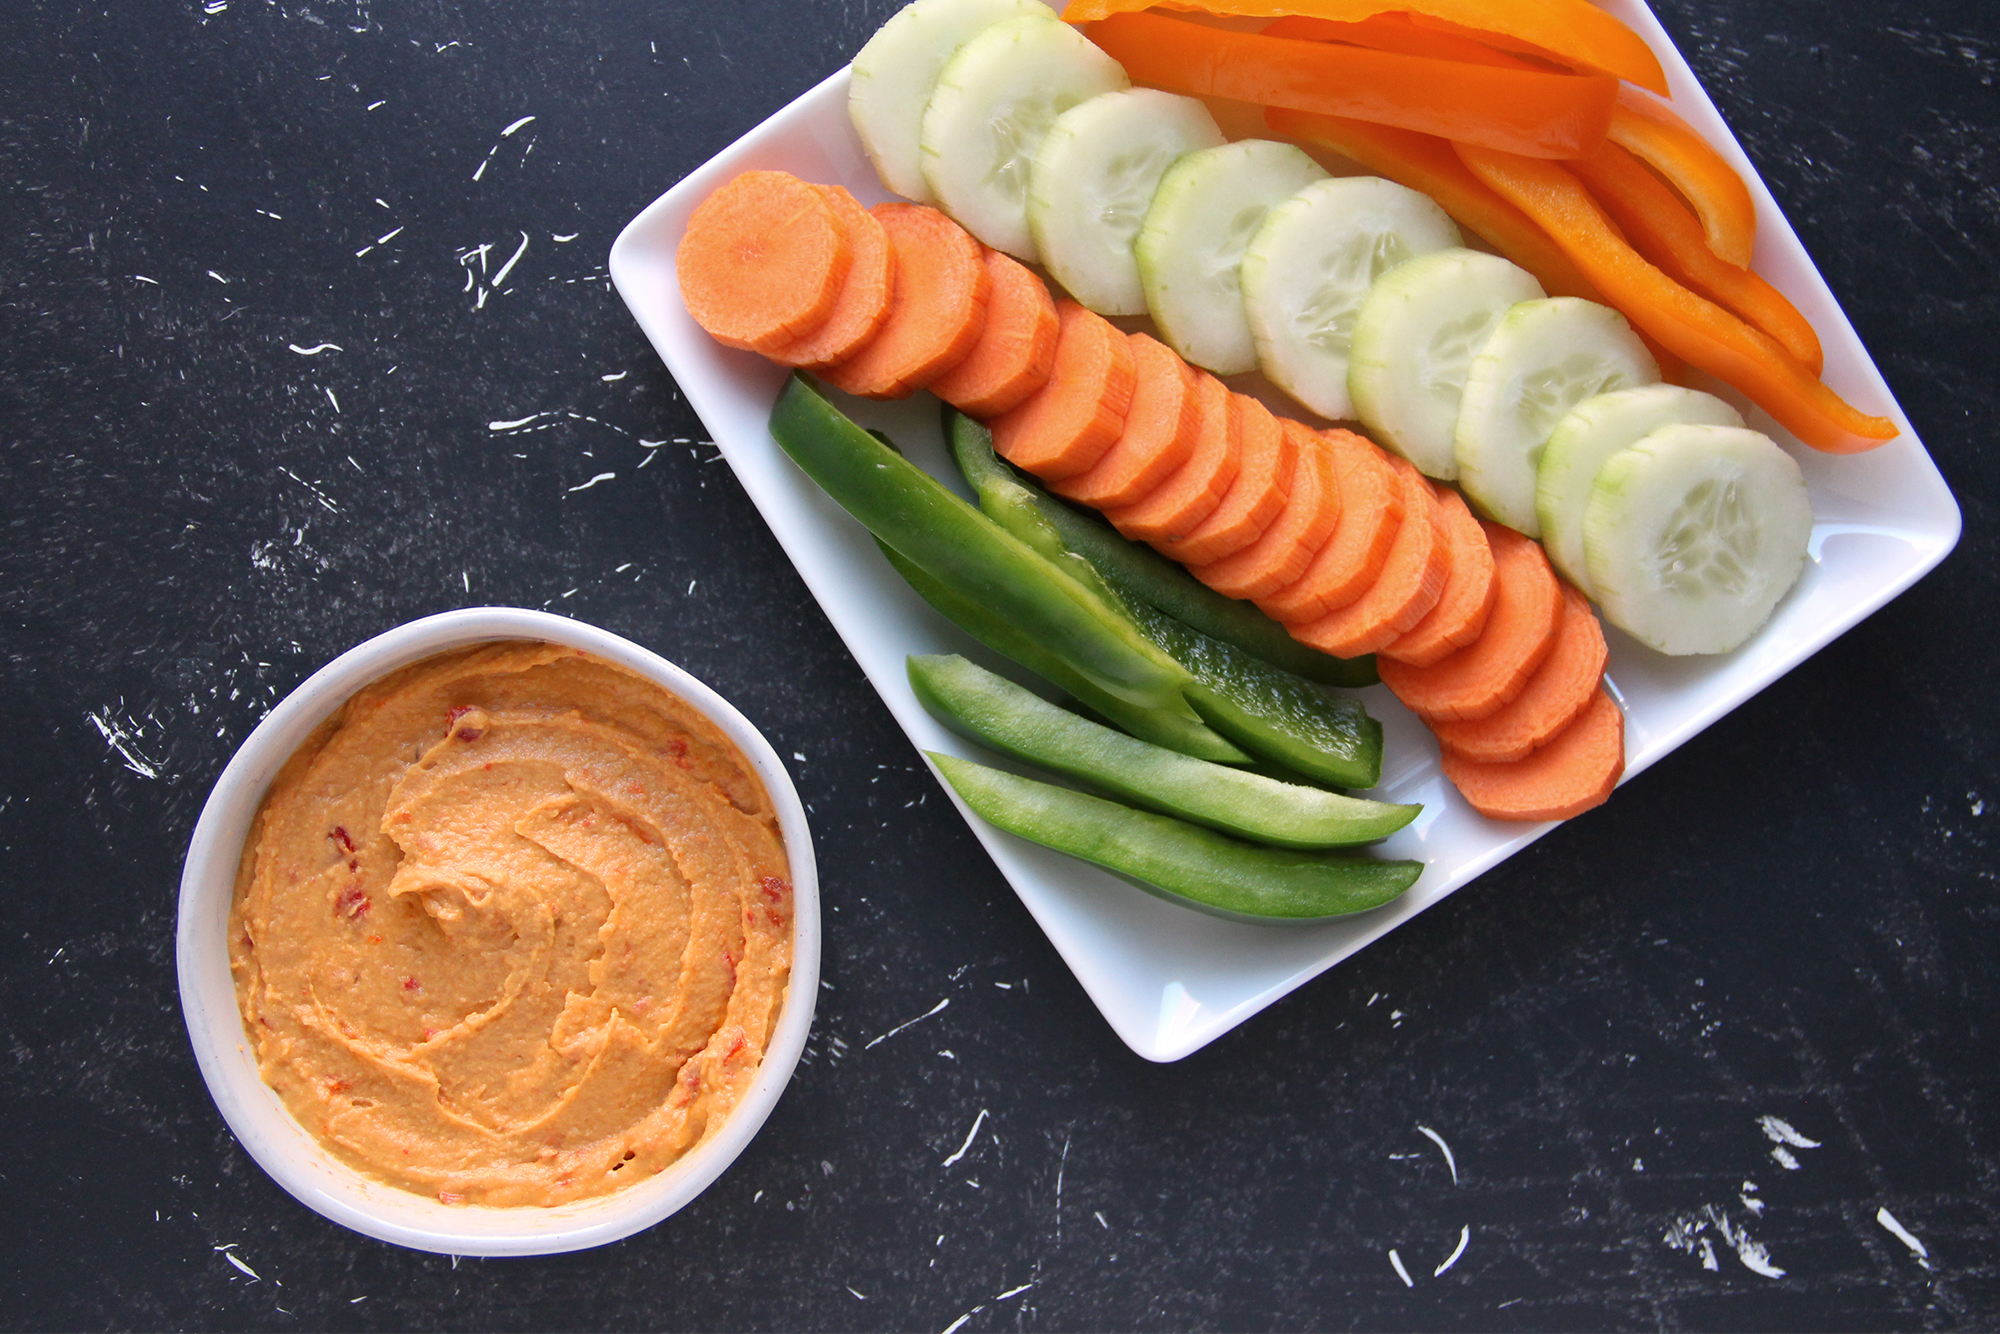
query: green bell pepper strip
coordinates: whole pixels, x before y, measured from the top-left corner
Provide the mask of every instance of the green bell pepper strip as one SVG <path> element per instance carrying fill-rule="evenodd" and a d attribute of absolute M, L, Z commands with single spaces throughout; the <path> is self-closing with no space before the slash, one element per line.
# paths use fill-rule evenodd
<path fill-rule="evenodd" d="M 1060 687 L 1107 721 L 1148 743 L 1216 764 L 1249 764 L 1253 758 L 1207 725 L 1185 702 L 1168 709 L 1144 709 L 1105 693 L 1019 629 L 956 594 L 878 539 L 878 543 L 892 566 L 928 604 L 979 642 Z"/>
<path fill-rule="evenodd" d="M 1208 826 L 1240 838 L 1281 847 L 1308 849 L 1359 845 L 1383 839 L 1413 820 L 1422 808 L 1359 799 L 1197 759 L 1142 741 L 1081 717 L 957 655 L 910 656 L 907 671 L 918 698 L 933 715 L 962 736 L 1016 759 L 1050 769 L 1141 807 Z"/>
<path fill-rule="evenodd" d="M 1054 498 L 1013 471 L 993 451 L 990 431 L 974 420 L 948 407 L 946 429 L 955 459 L 987 515 L 1048 557 L 1064 552 L 1092 567 L 1102 584 L 1117 593 L 1125 604 L 1142 602 L 1220 640 L 1283 669 L 1325 684 L 1356 688 L 1377 683 L 1373 656 L 1342 660 L 1302 644 L 1256 607 L 1214 592 L 1177 564 L 1143 545 L 1128 540 L 1104 522 Z"/>
<path fill-rule="evenodd" d="M 785 452 L 856 520 L 951 591 L 1035 640 L 1106 694 L 1145 709 L 1178 707 L 1188 674 L 1097 595 L 844 416 L 823 397 L 809 379 L 794 372 L 777 398 L 770 420 L 771 435 Z"/>
<path fill-rule="evenodd" d="M 1250 845 L 1200 826 L 934 752 L 926 754 L 969 808 L 1002 830 L 1097 865 L 1162 898 L 1219 917 L 1262 923 L 1308 923 L 1375 908 L 1394 899 L 1418 879 L 1424 864 L 1414 861 L 1388 861 Z"/>

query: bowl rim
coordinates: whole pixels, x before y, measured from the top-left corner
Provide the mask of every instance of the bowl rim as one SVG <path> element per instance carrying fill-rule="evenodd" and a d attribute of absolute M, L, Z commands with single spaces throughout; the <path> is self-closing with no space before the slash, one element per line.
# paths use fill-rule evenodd
<path fill-rule="evenodd" d="M 737 1158 L 773 1110 L 804 1052 L 819 987 L 820 923 L 816 866 L 806 812 L 787 771 L 764 735 L 721 695 L 675 664 L 622 636 L 557 614 L 520 608 L 474 607 L 436 614 L 397 626 L 352 647 L 310 675 L 277 704 L 244 739 L 216 781 L 192 833 L 180 883 L 176 932 L 176 964 L 183 1015 L 201 1074 L 222 1117 L 253 1160 L 299 1202 L 349 1229 L 395 1245 L 443 1254 L 489 1256 L 553 1254 L 607 1244 L 651 1226 L 688 1204 Z M 335 1158 L 294 1118 L 259 1073 L 242 1024 L 227 956 L 227 920 L 243 843 L 276 773 L 314 728 L 360 689 L 405 665 L 473 644 L 514 640 L 540 641 L 580 649 L 632 670 L 681 697 L 719 727 L 749 760 L 773 801 L 791 868 L 795 902 L 793 960 L 785 1002 L 755 1080 L 719 1132 L 655 1177 L 600 1197 L 549 1208 L 454 1206 L 374 1180 Z"/>

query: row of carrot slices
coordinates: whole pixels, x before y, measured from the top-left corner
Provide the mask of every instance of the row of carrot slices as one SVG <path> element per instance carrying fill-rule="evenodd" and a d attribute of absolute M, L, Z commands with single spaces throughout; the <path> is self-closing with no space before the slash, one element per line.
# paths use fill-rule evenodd
<path fill-rule="evenodd" d="M 1179 561 L 1212 589 L 1256 604 L 1302 642 L 1341 657 L 1376 653 L 1382 681 L 1439 736 L 1444 772 L 1474 808 L 1493 819 L 1564 819 L 1605 801 L 1624 769 L 1623 715 L 1601 685 L 1607 644 L 1586 598 L 1559 580 L 1536 542 L 1475 517 L 1459 495 L 1358 435 L 1280 418 L 1142 333 L 1127 334 L 1074 302 L 1054 299 L 1040 277 L 929 207 L 895 202 L 864 210 L 847 191 L 774 172 L 747 172 L 725 185 L 695 210 L 676 258 L 684 301 L 698 323 L 720 341 L 802 368 L 855 395 L 897 399 L 923 388 L 991 426 L 997 451 L 1068 499 L 1097 508 L 1121 532 Z"/>

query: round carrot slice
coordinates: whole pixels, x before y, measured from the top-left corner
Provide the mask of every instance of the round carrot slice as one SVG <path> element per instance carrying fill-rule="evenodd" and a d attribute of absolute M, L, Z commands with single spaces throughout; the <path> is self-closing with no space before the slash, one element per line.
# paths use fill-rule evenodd
<path fill-rule="evenodd" d="M 1506 763 L 1490 763 L 1467 758 L 1447 749 L 1442 754 L 1442 770 L 1476 811 L 1491 819 L 1522 821 L 1569 819 L 1606 801 L 1624 772 L 1624 718 L 1615 701 L 1604 690 L 1596 689 L 1579 715 L 1549 742 L 1522 759 Z"/>
<path fill-rule="evenodd" d="M 1495 558 L 1496 599 L 1479 639 L 1428 667 L 1415 667 L 1387 658 L 1377 659 L 1381 679 L 1406 706 L 1427 719 L 1478 719 L 1492 714 L 1516 698 L 1554 645 L 1562 608 L 1558 582 L 1540 545 L 1505 526 L 1483 521 L 1481 525 Z"/>
<path fill-rule="evenodd" d="M 1172 350 L 1143 333 L 1128 334 L 1135 370 L 1135 385 L 1131 407 L 1118 440 L 1087 470 L 1053 484 L 1052 489 L 1070 499 L 1102 509 L 1118 508 L 1140 499 L 1191 457 L 1202 425 L 1199 392 L 1192 369 Z"/>
<path fill-rule="evenodd" d="M 1289 623 L 1315 620 L 1354 601 L 1380 576 L 1404 516 L 1403 489 L 1383 452 L 1364 438 L 1344 430 L 1332 429 L 1320 433 L 1338 464 L 1342 502 L 1340 525 L 1300 578 L 1258 603 L 1274 619 Z"/>
<path fill-rule="evenodd" d="M 937 397 L 982 420 L 1009 411 L 1046 384 L 1053 370 L 1060 325 L 1055 304 L 1046 286 L 1036 275 L 1003 252 L 987 248 L 983 258 L 991 282 L 984 327 L 976 344 L 963 361 L 931 382 L 930 389 Z"/>
<path fill-rule="evenodd" d="M 1427 615 L 1442 595 L 1448 571 L 1448 544 L 1441 532 L 1437 506 L 1430 482 L 1407 461 L 1389 455 L 1388 460 L 1399 481 L 1406 513 L 1379 577 L 1353 602 L 1313 621 L 1287 626 L 1294 638 L 1331 655 L 1351 658 L 1373 653 L 1397 639 Z"/>
<path fill-rule="evenodd" d="M 1437 603 L 1412 629 L 1377 652 L 1413 666 L 1428 666 L 1480 637 L 1495 598 L 1494 560 L 1481 526 L 1457 491 L 1440 483 L 1433 483 L 1441 541 L 1448 552 L 1446 582 Z"/>
<path fill-rule="evenodd" d="M 895 256 L 896 288 L 889 314 L 875 335 L 846 360 L 825 371 L 822 378 L 851 394 L 884 399 L 907 397 L 965 359 L 978 340 L 985 318 L 991 284 L 980 244 L 957 224 L 936 209 L 905 203 L 887 203 L 869 210 L 886 231 Z"/>
<path fill-rule="evenodd" d="M 846 236 L 851 254 L 847 273 L 831 309 L 816 329 L 766 355 L 782 364 L 808 369 L 820 369 L 845 359 L 876 334 L 889 313 L 894 287 L 894 253 L 884 228 L 843 186 L 811 185 L 831 207 Z"/>
<path fill-rule="evenodd" d="M 1430 725 L 1444 747 L 1468 759 L 1491 763 L 1520 760 L 1555 737 L 1589 704 L 1607 664 L 1608 650 L 1599 623 L 1586 597 L 1573 586 L 1563 586 L 1563 610 L 1554 647 L 1517 698 L 1492 715 L 1472 721 L 1439 720 Z"/>
<path fill-rule="evenodd" d="M 1298 450 L 1271 412 L 1258 400 L 1239 394 L 1231 394 L 1231 409 L 1239 442 L 1239 467 L 1235 480 L 1217 508 L 1185 536 L 1175 535 L 1153 543 L 1158 551 L 1192 566 L 1212 563 L 1250 545 L 1267 530 L 1283 510 L 1291 488 Z"/>
<path fill-rule="evenodd" d="M 1137 373 L 1127 337 L 1101 317 L 1071 300 L 1058 302 L 1060 329 L 1053 372 L 1042 388 L 990 424 L 998 454 L 1047 482 L 1059 481 L 1090 468 L 1120 436 L 1133 399 Z"/>
<path fill-rule="evenodd" d="M 1281 427 L 1290 439 L 1296 459 L 1290 491 L 1281 514 L 1254 543 L 1220 560 L 1190 571 L 1211 588 L 1229 597 L 1253 599 L 1288 585 L 1304 571 L 1338 527 L 1343 501 L 1335 459 L 1318 434 L 1288 419 L 1281 419 Z"/>
<path fill-rule="evenodd" d="M 779 348 L 818 327 L 836 303 L 852 257 L 846 234 L 826 200 L 807 183 L 783 171 L 754 171 L 741 174 L 715 191 L 693 211 L 676 252 L 676 268 L 683 300 L 691 316 L 710 335 L 728 346 L 758 351 Z"/>
<path fill-rule="evenodd" d="M 1187 461 L 1133 504 L 1105 511 L 1106 517 L 1128 538 L 1143 541 L 1157 541 L 1176 531 L 1190 531 L 1218 507 L 1232 483 L 1240 465 L 1239 438 L 1231 423 L 1229 390 L 1206 371 L 1194 370 L 1200 419 L 1195 448 Z"/>

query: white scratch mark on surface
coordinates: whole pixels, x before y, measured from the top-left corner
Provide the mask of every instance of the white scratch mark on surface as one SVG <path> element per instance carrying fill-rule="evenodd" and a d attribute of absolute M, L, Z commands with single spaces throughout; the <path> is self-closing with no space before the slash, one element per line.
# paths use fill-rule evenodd
<path fill-rule="evenodd" d="M 143 777 L 156 780 L 161 772 L 159 763 L 148 758 L 138 748 L 139 729 L 135 723 L 125 723 L 114 720 L 111 707 L 107 707 L 100 713 L 90 713 L 86 716 L 112 750 L 118 754 L 128 768 Z"/>
<path fill-rule="evenodd" d="M 520 244 L 512 256 L 504 263 L 489 284 L 492 289 L 499 289 L 511 271 L 522 257 L 529 246 L 529 234 L 523 230 Z"/>
<path fill-rule="evenodd" d="M 141 274 L 135 274 L 131 276 L 137 281 L 153 285 L 160 285 L 156 280 Z"/>
<path fill-rule="evenodd" d="M 586 482 L 566 489 L 572 493 L 589 489 L 604 481 L 616 478 L 616 472 L 604 472 L 594 476 Z"/>
<path fill-rule="evenodd" d="M 1795 1171 L 1800 1170 L 1801 1165 L 1797 1158 L 1786 1148 L 1782 1146 L 1777 1146 L 1772 1148 L 1770 1152 L 1773 1159 L 1778 1162 L 1780 1166 L 1789 1171 Z"/>
<path fill-rule="evenodd" d="M 516 120 L 501 131 L 501 138 L 510 137 L 519 130 L 537 119 L 535 115 L 529 115 Z"/>
<path fill-rule="evenodd" d="M 1436 1144 L 1442 1152 L 1448 1165 L 1453 1183 L 1458 1184 L 1459 1179 L 1452 1150 L 1443 1138 L 1434 1130 L 1424 1125 L 1417 1125 L 1416 1129 Z"/>
<path fill-rule="evenodd" d="M 375 102 L 367 106 L 365 110 L 371 112 L 386 104 L 386 98 Z"/>
<path fill-rule="evenodd" d="M 401 233 L 406 228 L 400 225 L 389 232 L 378 238 L 375 244 L 380 245 L 385 243 Z"/>
<path fill-rule="evenodd" d="M 627 370 L 612 374 L 606 374 L 599 376 L 603 382 L 610 383 L 619 381 L 627 377 L 631 373 Z"/>
<path fill-rule="evenodd" d="M 1906 1245 L 1914 1254 L 1922 1266 L 1928 1271 L 1931 1267 L 1928 1250 L 1923 1242 L 1907 1230 L 1890 1212 L 1886 1207 L 1880 1207 L 1876 1216 L 1877 1222 Z"/>
<path fill-rule="evenodd" d="M 1767 1247 L 1751 1238 L 1745 1226 L 1736 1223 L 1720 1208 L 1710 1204 L 1694 1214 L 1682 1215 L 1674 1219 L 1662 1239 L 1670 1247 L 1691 1255 L 1700 1252 L 1704 1269 L 1715 1270 L 1719 1268 L 1712 1244 L 1704 1234 L 1712 1227 L 1723 1243 L 1731 1248 L 1745 1267 L 1764 1277 L 1775 1279 L 1784 1277 L 1787 1271 L 1772 1263 Z"/>
<path fill-rule="evenodd" d="M 903 1031 L 913 1025 L 937 1014 L 949 1006 L 949 997 L 942 999 L 929 1011 L 878 1036 L 864 1045 L 864 1050 L 872 1049 L 877 1044 Z"/>
<path fill-rule="evenodd" d="M 1462 1229 L 1461 1236 L 1455 1248 L 1448 1257 L 1434 1270 L 1434 1277 L 1439 1277 L 1451 1268 L 1463 1254 L 1469 1243 L 1469 1225 L 1464 1225 Z"/>
<path fill-rule="evenodd" d="M 867 1298 L 849 1285 L 843 1285 L 857 1300 L 866 1301 Z"/>
<path fill-rule="evenodd" d="M 963 1158 L 969 1150 L 989 1113 L 987 1109 L 981 1108 L 966 1138 L 957 1151 L 943 1161 L 942 1166 L 949 1167 Z"/>
<path fill-rule="evenodd" d="M 551 238 L 554 243 L 567 243 L 576 240 L 580 234 L 574 232 L 573 234 L 559 235 L 552 234 Z"/>
<path fill-rule="evenodd" d="M 1784 1144 L 1799 1148 L 1815 1148 L 1822 1147 L 1820 1142 L 1807 1138 L 1785 1121 L 1773 1115 L 1764 1115 L 1759 1118 L 1759 1122 L 1766 1136 L 1775 1144 Z"/>
<path fill-rule="evenodd" d="M 690 583 L 687 590 L 687 595 L 692 595 L 695 590 L 697 584 L 696 580 L 691 579 Z"/>
<path fill-rule="evenodd" d="M 993 1299 L 997 1301 L 1006 1300 L 1027 1291 L 1035 1286 L 1035 1281 L 1029 1281 L 1000 1294 Z"/>
<path fill-rule="evenodd" d="M 488 423 L 488 430 L 495 432 L 512 431 L 527 425 L 547 414 L 541 413 L 536 413 L 520 419 L 509 421 L 494 421 Z"/>
<path fill-rule="evenodd" d="M 254 211 L 274 220 L 283 220 L 282 216 L 268 210 L 260 208 L 255 208 Z"/>
<path fill-rule="evenodd" d="M 308 490 L 320 504 L 331 512 L 338 512 L 338 507 L 326 494 L 313 484 L 306 481 L 291 470 L 279 464 L 277 469 Z"/>
<path fill-rule="evenodd" d="M 310 347 L 303 347 L 295 343 L 288 344 L 289 349 L 295 353 L 304 356 L 315 356 L 327 351 L 344 351 L 344 347 L 328 342 L 322 342 Z"/>
<path fill-rule="evenodd" d="M 1388 1253 L 1388 1257 L 1397 1274 L 1408 1288 L 1413 1288 L 1414 1284 L 1397 1250 L 1392 1248 Z"/>
<path fill-rule="evenodd" d="M 224 1259 L 240 1271 L 254 1280 L 260 1277 L 254 1270 L 230 1251 L 225 1250 L 221 1252 Z"/>
<path fill-rule="evenodd" d="M 1103 1229 L 1108 1230 L 1108 1225 L 1101 1211 L 1093 1211 L 1093 1216 Z"/>
<path fill-rule="evenodd" d="M 340 413 L 341 409 L 336 396 L 330 388 L 323 387 L 323 391 L 326 395 L 335 411 Z"/>
<path fill-rule="evenodd" d="M 228 285 L 229 280 L 213 269 L 206 270 L 207 275 L 223 285 Z"/>
<path fill-rule="evenodd" d="M 961 1315 L 943 1330 L 941 1334 L 954 1334 L 970 1321 L 972 1317 L 984 1309 L 983 1305 L 974 1308 Z"/>

